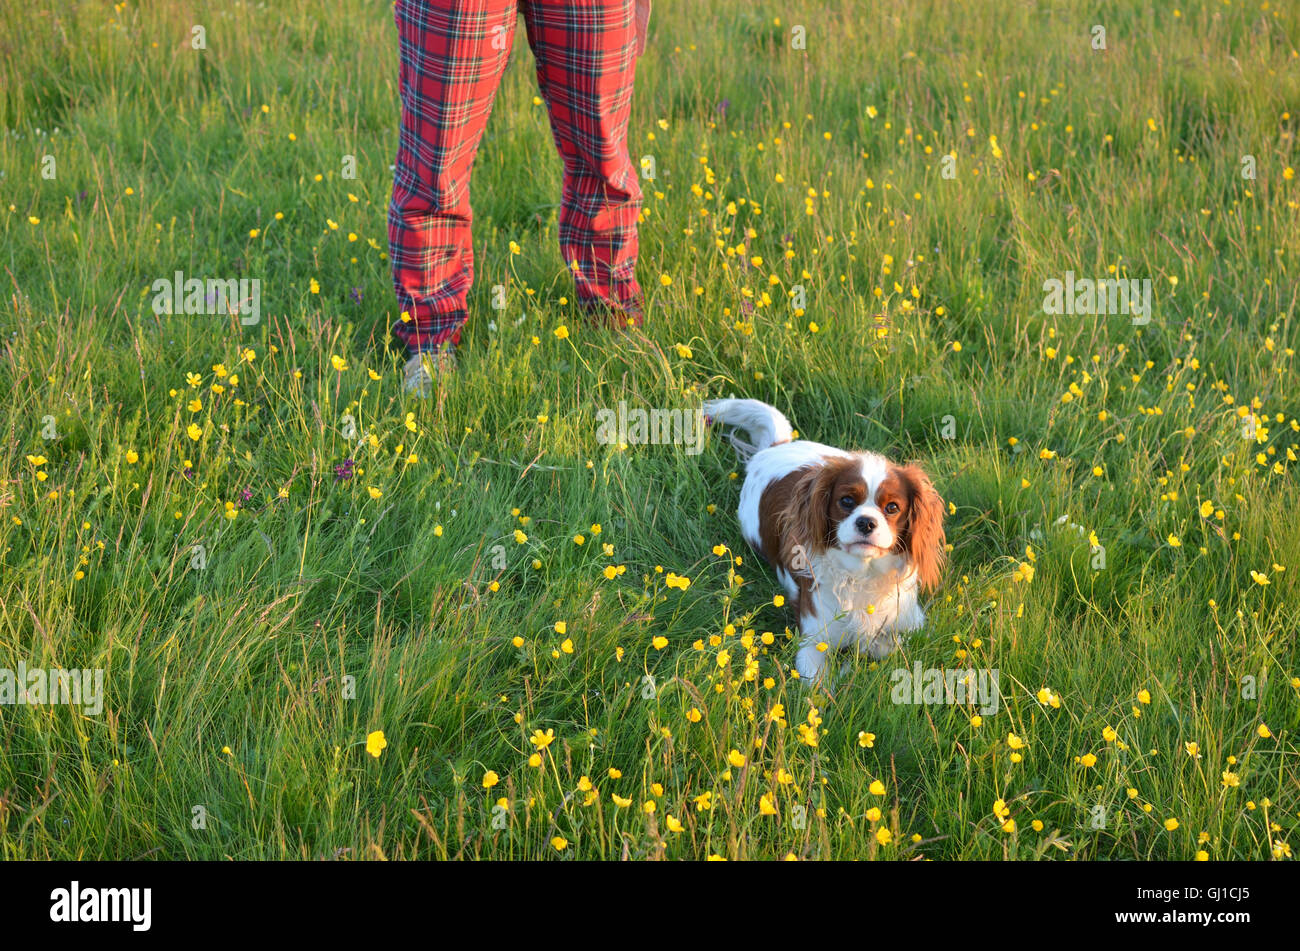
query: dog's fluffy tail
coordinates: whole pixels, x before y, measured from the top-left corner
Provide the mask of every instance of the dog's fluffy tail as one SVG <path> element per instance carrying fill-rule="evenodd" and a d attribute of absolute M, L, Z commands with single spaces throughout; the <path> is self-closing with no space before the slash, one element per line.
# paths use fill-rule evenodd
<path fill-rule="evenodd" d="M 793 429 L 787 418 L 775 408 L 758 400 L 748 399 L 721 399 L 704 402 L 703 413 L 709 422 L 731 426 L 748 434 L 749 441 L 742 439 L 734 431 L 729 437 L 740 459 L 746 462 L 756 453 L 772 446 L 792 441 Z"/>

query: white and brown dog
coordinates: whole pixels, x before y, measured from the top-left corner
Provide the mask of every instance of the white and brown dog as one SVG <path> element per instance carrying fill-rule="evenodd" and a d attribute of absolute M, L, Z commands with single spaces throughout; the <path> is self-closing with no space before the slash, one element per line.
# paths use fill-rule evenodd
<path fill-rule="evenodd" d="M 814 683 L 823 676 L 831 649 L 852 645 L 878 659 L 898 648 L 901 635 L 920 628 L 925 623 L 917 592 L 937 586 L 945 558 L 944 503 L 923 471 L 914 465 L 900 466 L 872 452 L 851 452 L 823 444 L 792 439 L 793 429 L 784 415 L 765 403 L 747 399 L 722 399 L 704 403 L 706 419 L 748 432 L 750 442 L 730 437 L 747 468 L 737 513 L 744 538 L 770 563 L 797 606 L 802 641 L 795 663 L 800 677 Z"/>

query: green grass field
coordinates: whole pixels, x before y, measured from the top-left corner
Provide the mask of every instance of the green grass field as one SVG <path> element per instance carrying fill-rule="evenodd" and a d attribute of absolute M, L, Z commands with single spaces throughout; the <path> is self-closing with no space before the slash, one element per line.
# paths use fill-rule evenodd
<path fill-rule="evenodd" d="M 1300 541 L 1296 354 L 1300 11 L 1277 2 L 713 2 L 657 0 L 633 109 L 633 157 L 649 157 L 638 271 L 650 305 L 644 341 L 584 325 L 555 239 L 560 172 L 521 31 L 473 178 L 478 278 L 458 372 L 426 400 L 407 397 L 385 331 L 395 317 L 384 225 L 397 137 L 396 37 L 389 3 L 37 3 L 0 9 L 0 667 L 102 669 L 103 712 L 53 703 L 0 705 L 0 856 L 7 858 L 463 858 L 1290 859 L 1300 813 Z M 739 537 L 737 462 L 729 444 L 617 446 L 597 439 L 597 412 L 614 407 L 686 409 L 729 392 L 774 402 L 808 438 L 922 463 L 949 505 L 950 564 L 923 631 L 884 662 L 852 658 L 829 696 L 793 679 L 795 619 L 774 576 Z M 262 319 L 153 313 L 151 283 L 175 273 L 260 279 Z M 1151 280 L 1152 318 L 1044 313 L 1044 282 L 1067 275 Z M 914 666 L 999 671 L 999 708 L 891 702 L 891 671 Z"/>

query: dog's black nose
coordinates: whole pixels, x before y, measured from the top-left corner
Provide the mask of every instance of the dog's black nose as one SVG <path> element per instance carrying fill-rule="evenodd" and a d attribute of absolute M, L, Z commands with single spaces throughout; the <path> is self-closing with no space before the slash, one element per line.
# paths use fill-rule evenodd
<path fill-rule="evenodd" d="M 874 519 L 864 516 L 860 516 L 855 521 L 855 527 L 861 535 L 868 536 L 875 529 L 876 523 Z"/>

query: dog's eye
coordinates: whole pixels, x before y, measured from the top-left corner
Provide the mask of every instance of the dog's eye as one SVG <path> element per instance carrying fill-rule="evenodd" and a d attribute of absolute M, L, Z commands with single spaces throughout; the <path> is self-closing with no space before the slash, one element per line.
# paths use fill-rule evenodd
<path fill-rule="evenodd" d="M 889 515 L 896 514 L 899 510 L 899 505 L 895 502 L 891 502 L 886 505 L 884 512 Z"/>
<path fill-rule="evenodd" d="M 856 505 L 856 500 L 852 497 L 847 495 L 838 500 L 841 507 L 847 510 L 853 509 Z"/>

